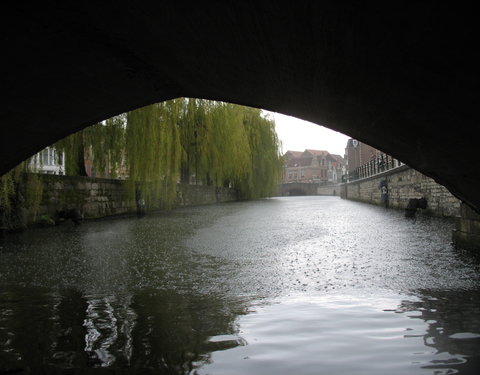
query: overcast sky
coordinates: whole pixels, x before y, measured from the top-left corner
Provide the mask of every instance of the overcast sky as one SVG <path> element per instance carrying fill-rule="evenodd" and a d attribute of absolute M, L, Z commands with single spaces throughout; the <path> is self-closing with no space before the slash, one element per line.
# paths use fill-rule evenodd
<path fill-rule="evenodd" d="M 303 151 L 307 149 L 325 150 L 333 154 L 344 156 L 346 143 L 350 137 L 343 134 L 315 124 L 296 118 L 273 112 L 268 112 L 270 117 L 275 119 L 277 135 L 282 142 L 283 153 L 289 150 L 296 151 Z"/>

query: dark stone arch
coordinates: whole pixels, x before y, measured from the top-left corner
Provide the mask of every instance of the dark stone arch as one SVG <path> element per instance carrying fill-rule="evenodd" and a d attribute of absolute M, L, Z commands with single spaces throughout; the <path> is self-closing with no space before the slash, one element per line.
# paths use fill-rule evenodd
<path fill-rule="evenodd" d="M 2 52 L 1 102 L 0 173 L 5 172 L 20 161 L 62 137 L 110 116 L 148 104 L 181 96 L 198 97 L 254 106 L 295 116 L 330 127 L 383 150 L 438 181 L 476 210 L 480 207 L 477 137 L 472 136 L 477 128 L 478 60 L 475 55 L 476 23 L 470 10 L 436 2 L 394 3 L 361 2 L 350 4 L 339 2 L 220 2 L 215 4 L 170 2 L 157 2 L 154 6 L 120 1 L 113 7 L 106 3 L 85 1 L 58 5 L 15 3 L 4 7 L 0 33 Z"/>
<path fill-rule="evenodd" d="M 306 191 L 298 188 L 297 189 L 293 189 L 287 190 L 286 195 L 289 196 L 303 196 L 307 195 Z"/>

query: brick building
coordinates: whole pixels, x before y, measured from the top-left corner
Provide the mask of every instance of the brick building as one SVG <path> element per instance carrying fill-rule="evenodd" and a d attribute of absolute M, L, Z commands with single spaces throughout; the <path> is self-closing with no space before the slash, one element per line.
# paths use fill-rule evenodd
<path fill-rule="evenodd" d="M 345 151 L 345 156 L 346 168 L 342 178 L 343 182 L 371 176 L 402 165 L 402 162 L 373 147 L 353 139 L 348 139 Z"/>
<path fill-rule="evenodd" d="M 284 183 L 302 182 L 309 183 L 332 184 L 340 182 L 344 165 L 344 158 L 339 155 L 331 154 L 327 151 L 307 149 L 303 152 L 299 151 L 287 151 L 284 156 L 285 158 L 285 164 Z"/>
<path fill-rule="evenodd" d="M 373 147 L 358 141 L 354 139 L 349 139 L 346 146 L 345 151 L 346 168 L 348 172 L 350 172 L 376 158 L 381 152 Z"/>
<path fill-rule="evenodd" d="M 97 178 L 103 178 L 128 179 L 128 170 L 126 166 L 125 152 L 122 152 L 122 162 L 113 169 L 110 163 L 110 160 L 108 156 L 105 159 L 106 166 L 104 171 L 97 170 L 94 166 L 94 158 L 93 153 L 91 147 L 87 147 L 85 151 L 84 160 L 85 169 L 87 176 Z"/>

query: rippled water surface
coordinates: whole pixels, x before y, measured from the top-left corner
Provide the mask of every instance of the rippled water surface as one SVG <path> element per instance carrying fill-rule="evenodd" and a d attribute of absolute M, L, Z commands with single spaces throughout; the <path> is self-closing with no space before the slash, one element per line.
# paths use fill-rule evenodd
<path fill-rule="evenodd" d="M 77 227 L 69 223 L 54 228 L 38 229 L 7 237 L 0 245 L 0 373 L 39 373 L 271 374 L 476 374 L 480 368 L 480 268 L 478 259 L 469 253 L 454 249 L 450 242 L 453 221 L 419 216 L 416 220 L 406 219 L 401 212 L 330 197 L 290 197 L 180 209 L 156 215 L 86 222 Z"/>

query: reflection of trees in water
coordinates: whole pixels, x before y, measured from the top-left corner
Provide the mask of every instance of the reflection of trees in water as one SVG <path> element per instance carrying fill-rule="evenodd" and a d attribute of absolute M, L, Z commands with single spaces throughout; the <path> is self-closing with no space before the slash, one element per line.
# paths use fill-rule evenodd
<path fill-rule="evenodd" d="M 85 366 L 87 358 L 83 350 L 85 345 L 85 331 L 83 325 L 86 304 L 80 293 L 70 290 L 65 291 L 60 294 L 52 293 L 44 289 L 34 288 L 16 288 L 4 289 L 0 296 L 0 371 L 24 372 L 33 373 L 39 370 L 49 371 L 48 369 L 59 365 L 64 368 L 76 368 Z"/>
<path fill-rule="evenodd" d="M 134 340 L 132 361 L 135 368 L 163 369 L 166 373 L 179 374 L 188 374 L 197 366 L 209 360 L 208 337 L 222 333 L 227 334 L 236 332 L 235 322 L 238 315 L 246 313 L 246 308 L 241 301 L 233 301 L 225 302 L 224 298 L 200 296 L 189 296 L 170 291 L 145 291 L 135 296 L 133 307 L 138 315 L 137 323 L 133 333 Z"/>
<path fill-rule="evenodd" d="M 416 312 L 420 315 L 412 315 L 411 319 L 423 319 L 428 325 L 424 337 L 424 344 L 435 349 L 439 353 L 450 353 L 449 359 L 432 361 L 432 366 L 426 366 L 437 369 L 448 368 L 459 370 L 461 374 L 477 373 L 480 365 L 480 336 L 476 336 L 480 333 L 480 291 L 441 291 L 421 290 L 419 301 L 402 301 L 398 311 L 405 312 Z"/>
<path fill-rule="evenodd" d="M 26 290 L 17 288 L 0 293 L 0 372 L 8 371 L 33 372 L 44 371 L 57 373 L 63 369 L 79 369 L 104 367 L 134 372 L 149 370 L 154 373 L 187 374 L 210 359 L 208 338 L 215 335 L 236 333 L 235 321 L 238 315 L 247 312 L 244 302 L 202 295 L 186 295 L 173 291 L 143 290 L 135 295 L 99 296 L 84 296 L 72 289 L 53 294 L 40 290 Z"/>

